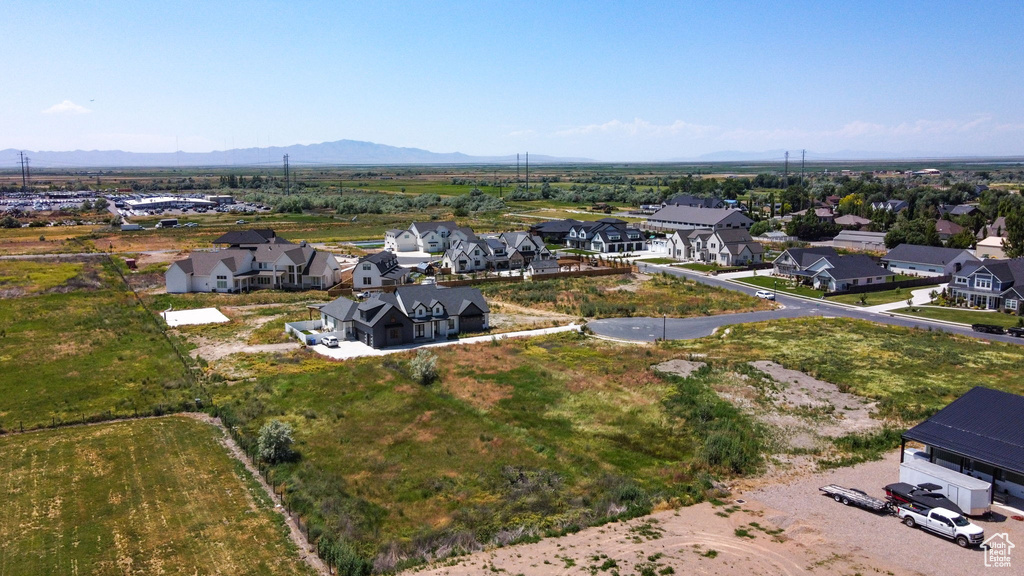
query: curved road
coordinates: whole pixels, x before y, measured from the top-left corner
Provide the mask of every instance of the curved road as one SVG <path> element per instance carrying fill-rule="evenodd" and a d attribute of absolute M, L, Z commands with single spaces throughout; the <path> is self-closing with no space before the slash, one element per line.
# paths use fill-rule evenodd
<path fill-rule="evenodd" d="M 777 302 L 782 305 L 779 309 L 761 312 L 730 314 L 689 318 L 652 318 L 648 317 L 614 318 L 591 321 L 587 325 L 596 335 L 623 340 L 650 342 L 663 337 L 672 340 L 700 338 L 711 334 L 716 329 L 723 326 L 783 318 L 808 317 L 846 317 L 905 327 L 936 330 L 990 340 L 1024 345 L 1024 340 L 1010 336 L 977 333 L 969 329 L 926 320 L 890 316 L 884 313 L 874 313 L 835 304 L 825 300 L 819 301 L 797 298 L 778 292 Z M 703 284 L 741 292 L 753 296 L 758 288 L 731 282 L 697 273 L 684 269 L 641 265 L 641 271 L 652 273 L 662 272 L 681 277 Z"/>

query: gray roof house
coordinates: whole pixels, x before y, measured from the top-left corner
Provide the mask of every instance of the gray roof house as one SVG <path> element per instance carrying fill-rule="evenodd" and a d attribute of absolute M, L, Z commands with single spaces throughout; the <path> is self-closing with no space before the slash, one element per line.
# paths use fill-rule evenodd
<path fill-rule="evenodd" d="M 786 250 L 773 261 L 773 274 L 777 275 L 790 276 L 795 275 L 806 270 L 810 265 L 827 256 L 836 257 L 839 255 L 834 248 L 825 246 L 816 246 L 807 248 L 791 248 Z"/>
<path fill-rule="evenodd" d="M 566 239 L 566 245 L 571 248 L 589 250 L 604 253 L 630 252 L 644 250 L 646 245 L 642 232 L 638 229 L 622 220 L 611 218 L 603 218 L 595 222 L 582 222 L 571 227 Z"/>
<path fill-rule="evenodd" d="M 348 339 L 357 340 L 374 348 L 429 342 L 446 339 L 461 333 L 485 331 L 489 328 L 489 308 L 480 291 L 472 287 L 442 287 L 434 285 L 410 285 L 397 288 L 394 293 L 375 294 L 360 303 L 343 297 L 319 307 L 323 329 Z"/>
<path fill-rule="evenodd" d="M 902 274 L 922 276 L 948 276 L 960 271 L 967 262 L 980 262 L 970 251 L 961 249 L 905 244 L 900 244 L 888 252 L 881 260 L 882 264 L 891 271 L 897 274 Z"/>
<path fill-rule="evenodd" d="M 754 222 L 739 210 L 714 208 L 702 208 L 686 206 L 670 206 L 663 208 L 654 214 L 648 217 L 648 227 L 661 230 L 680 230 L 708 228 L 706 229 L 736 228 L 749 229 Z"/>
<path fill-rule="evenodd" d="M 316 250 L 303 242 L 297 245 L 278 237 L 269 239 L 263 243 L 250 245 L 243 243 L 241 248 L 231 248 L 209 252 L 195 252 L 185 259 L 173 263 L 164 274 L 168 293 L 204 292 L 237 292 L 256 289 L 315 289 L 326 290 L 340 281 L 341 268 L 333 254 Z"/>
<path fill-rule="evenodd" d="M 662 204 L 661 207 L 674 206 L 683 206 L 705 208 L 724 208 L 726 205 L 722 199 L 715 197 L 702 197 L 686 194 L 681 194 L 665 200 Z"/>
<path fill-rule="evenodd" d="M 807 268 L 807 273 L 811 275 L 812 284 L 815 288 L 829 292 L 847 291 L 853 287 L 891 282 L 896 274 L 879 266 L 868 255 L 856 254 L 833 257 L 824 257 Z"/>
<path fill-rule="evenodd" d="M 1024 309 L 1024 258 L 1014 259 L 987 259 L 976 262 L 967 262 L 959 272 L 954 273 L 949 288 L 954 300 L 966 305 L 1011 312 L 1021 314 Z"/>
<path fill-rule="evenodd" d="M 395 286 L 403 284 L 407 281 L 409 274 L 408 270 L 399 266 L 397 256 L 393 253 L 386 250 L 360 258 L 352 272 L 354 290 L 376 289 L 386 286 Z"/>

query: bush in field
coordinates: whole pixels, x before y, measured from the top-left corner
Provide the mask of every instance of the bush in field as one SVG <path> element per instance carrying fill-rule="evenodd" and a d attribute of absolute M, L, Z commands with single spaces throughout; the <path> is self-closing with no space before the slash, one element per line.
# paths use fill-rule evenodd
<path fill-rule="evenodd" d="M 413 379 L 422 385 L 426 386 L 434 382 L 438 376 L 436 355 L 424 349 L 420 349 L 417 353 L 414 359 L 410 361 L 410 370 Z"/>
<path fill-rule="evenodd" d="M 274 419 L 263 425 L 259 432 L 257 443 L 259 457 L 267 462 L 273 463 L 283 461 L 292 457 L 293 432 L 291 426 L 278 420 Z"/>

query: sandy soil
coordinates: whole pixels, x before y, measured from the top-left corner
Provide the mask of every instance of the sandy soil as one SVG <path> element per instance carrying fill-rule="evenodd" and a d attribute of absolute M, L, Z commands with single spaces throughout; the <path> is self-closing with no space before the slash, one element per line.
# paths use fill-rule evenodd
<path fill-rule="evenodd" d="M 678 376 L 682 378 L 687 378 L 692 374 L 705 366 L 705 362 L 698 362 L 679 359 L 674 359 L 652 366 L 654 370 Z"/>
<path fill-rule="evenodd" d="M 539 327 L 549 327 L 554 320 L 561 324 L 568 324 L 578 319 L 577 317 L 556 312 L 535 309 L 511 303 L 500 302 L 492 305 L 492 311 L 489 317 L 491 327 L 496 330 L 505 331 L 512 329 L 529 329 Z"/>
<path fill-rule="evenodd" d="M 706 503 L 675 511 L 666 511 L 625 522 L 590 528 L 569 536 L 545 539 L 538 543 L 513 546 L 477 553 L 450 561 L 449 565 L 427 569 L 419 573 L 434 575 L 471 575 L 500 571 L 510 574 L 539 575 L 608 574 L 613 567 L 620 574 L 713 574 L 731 576 L 821 574 L 888 574 L 901 576 L 912 573 L 873 558 L 860 551 L 848 550 L 823 538 L 816 526 L 790 521 L 788 516 L 758 502 L 746 501 L 742 504 L 730 502 L 717 507 Z M 748 536 L 738 535 L 737 530 L 745 530 Z"/>

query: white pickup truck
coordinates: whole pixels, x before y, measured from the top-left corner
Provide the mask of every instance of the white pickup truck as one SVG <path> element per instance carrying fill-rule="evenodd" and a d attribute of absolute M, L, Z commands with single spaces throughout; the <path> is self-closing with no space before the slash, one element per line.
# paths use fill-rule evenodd
<path fill-rule="evenodd" d="M 984 533 L 983 529 L 967 520 L 964 516 L 943 508 L 929 508 L 904 504 L 899 506 L 898 513 L 904 524 L 911 528 L 918 526 L 952 540 L 963 548 L 980 545 L 984 539 Z"/>

